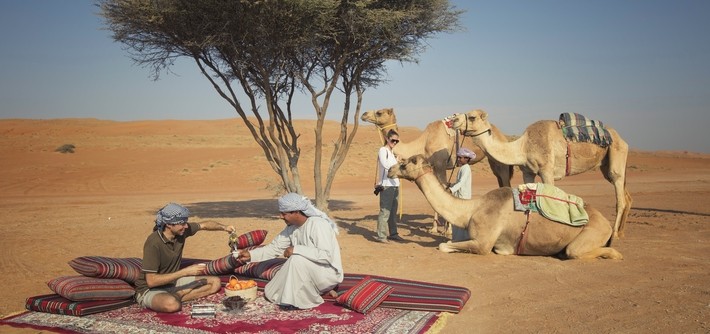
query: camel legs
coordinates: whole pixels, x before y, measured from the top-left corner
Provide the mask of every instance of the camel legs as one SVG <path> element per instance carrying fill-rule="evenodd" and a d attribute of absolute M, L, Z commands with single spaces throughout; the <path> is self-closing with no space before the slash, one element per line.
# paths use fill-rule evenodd
<path fill-rule="evenodd" d="M 617 251 L 613 248 L 609 247 L 600 247 L 587 252 L 582 254 L 576 254 L 573 256 L 568 255 L 568 259 L 598 259 L 596 258 L 607 259 L 622 260 L 623 256 Z"/>
<path fill-rule="evenodd" d="M 528 170 L 524 170 L 523 173 L 523 182 L 527 184 L 528 183 L 535 183 L 536 174 L 535 173 Z"/>
<path fill-rule="evenodd" d="M 610 130 L 613 137 L 616 137 L 609 150 L 606 159 L 602 161 L 601 170 L 605 178 L 614 185 L 616 197 L 616 216 L 614 224 L 612 240 L 623 237 L 624 227 L 631 208 L 632 199 L 626 187 L 626 171 L 628 155 L 628 144 L 619 137 L 615 130 Z"/>
<path fill-rule="evenodd" d="M 623 237 L 625 224 L 627 220 L 631 207 L 632 199 L 626 187 L 625 176 L 626 160 L 615 155 L 609 154 L 609 160 L 602 163 L 601 170 L 605 178 L 614 185 L 616 200 L 616 215 L 613 230 L 612 240 L 613 240 Z"/>
<path fill-rule="evenodd" d="M 428 231 L 428 232 L 433 234 L 438 233 L 438 228 L 439 222 L 438 213 L 436 212 L 434 212 L 434 218 L 433 216 L 432 226 Z"/>
<path fill-rule="evenodd" d="M 488 157 L 489 165 L 492 171 L 498 182 L 499 187 L 511 187 L 511 179 L 513 175 L 513 165 L 506 165 L 501 163 L 489 156 Z"/>
<path fill-rule="evenodd" d="M 613 229 L 613 239 L 617 239 L 624 236 L 624 231 L 625 223 L 628 217 L 629 212 L 631 207 L 632 199 L 629 193 L 625 188 L 622 181 L 618 180 L 614 182 L 616 197 L 616 214 L 615 221 Z"/>
<path fill-rule="evenodd" d="M 609 222 L 598 213 L 590 213 L 589 222 L 586 226 L 582 227 L 582 231 L 566 246 L 565 253 L 568 259 L 594 259 L 599 258 L 620 260 L 624 258 L 618 251 L 610 247 L 603 247 L 607 242 L 612 234 L 612 230 Z"/>
<path fill-rule="evenodd" d="M 429 233 L 436 234 L 442 234 L 447 237 L 451 239 L 452 231 L 452 225 L 447 221 L 444 222 L 444 230 L 443 232 L 439 232 L 439 219 L 438 214 L 436 211 L 434 214 L 433 220 L 433 224 L 431 228 L 427 230 Z"/>
<path fill-rule="evenodd" d="M 618 232 L 617 230 L 618 237 L 624 237 L 625 224 L 628 218 L 629 213 L 633 202 L 632 198 L 627 190 L 624 190 L 625 194 L 625 206 L 621 212 L 620 219 L 614 224 L 618 224 Z M 617 211 L 619 211 L 618 209 L 617 207 Z"/>
<path fill-rule="evenodd" d="M 485 255 L 490 254 L 492 247 L 483 245 L 480 240 L 472 239 L 458 242 L 454 242 L 450 241 L 445 243 L 440 243 L 438 249 L 442 252 L 448 253 L 459 252 L 468 252 L 476 254 Z"/>

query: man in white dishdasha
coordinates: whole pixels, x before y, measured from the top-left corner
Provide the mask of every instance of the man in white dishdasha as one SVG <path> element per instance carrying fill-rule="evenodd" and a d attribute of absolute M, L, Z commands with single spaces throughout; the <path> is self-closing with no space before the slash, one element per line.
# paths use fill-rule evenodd
<path fill-rule="evenodd" d="M 337 240 L 338 228 L 326 214 L 314 207 L 308 198 L 296 193 L 289 193 L 278 199 L 280 217 L 287 225 L 270 244 L 256 249 L 234 251 L 233 256 L 244 262 L 257 262 L 271 259 L 283 255 L 287 260 L 263 290 L 266 299 L 278 305 L 283 309 L 307 309 L 315 307 L 323 303 L 322 295 L 331 292 L 344 279 L 339 244 Z"/>

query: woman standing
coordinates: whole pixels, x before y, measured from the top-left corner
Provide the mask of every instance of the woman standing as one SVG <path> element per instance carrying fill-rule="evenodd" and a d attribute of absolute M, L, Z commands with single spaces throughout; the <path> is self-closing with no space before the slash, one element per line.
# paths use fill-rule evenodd
<path fill-rule="evenodd" d="M 399 136 L 396 131 L 390 130 L 387 134 L 387 140 L 384 146 L 379 149 L 378 156 L 378 178 L 374 187 L 381 186 L 379 202 L 380 207 L 377 224 L 377 234 L 376 241 L 386 243 L 390 240 L 401 241 L 405 240 L 398 235 L 395 218 L 398 207 L 400 182 L 398 178 L 390 178 L 386 175 L 391 167 L 397 165 L 398 162 L 392 150 L 399 142 Z"/>

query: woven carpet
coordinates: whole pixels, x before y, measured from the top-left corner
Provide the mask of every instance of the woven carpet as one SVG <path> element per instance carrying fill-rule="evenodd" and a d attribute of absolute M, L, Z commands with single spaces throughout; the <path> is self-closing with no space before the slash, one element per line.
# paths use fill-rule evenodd
<path fill-rule="evenodd" d="M 377 308 L 365 315 L 353 311 L 329 301 L 314 309 L 286 311 L 265 300 L 260 292 L 258 298 L 239 311 L 227 311 L 221 304 L 222 294 L 216 294 L 185 304 L 180 312 L 169 314 L 162 314 L 141 308 L 135 304 L 118 309 L 80 317 L 39 312 L 26 312 L 0 320 L 0 325 L 41 330 L 49 330 L 61 333 L 305 333 L 432 333 L 443 327 L 447 313 L 386 308 Z M 217 311 L 215 317 L 201 318 L 192 318 L 190 314 L 194 304 L 215 304 Z"/>

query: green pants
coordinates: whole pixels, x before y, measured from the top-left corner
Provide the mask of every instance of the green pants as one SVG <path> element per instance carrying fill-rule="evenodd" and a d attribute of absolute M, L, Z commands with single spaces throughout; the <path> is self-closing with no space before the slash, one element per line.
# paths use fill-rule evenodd
<path fill-rule="evenodd" d="M 377 224 L 377 238 L 384 239 L 388 236 L 393 236 L 398 234 L 395 220 L 397 215 L 399 196 L 399 187 L 393 186 L 384 187 L 384 189 L 379 195 L 380 202 L 379 203 L 380 209 Z"/>

